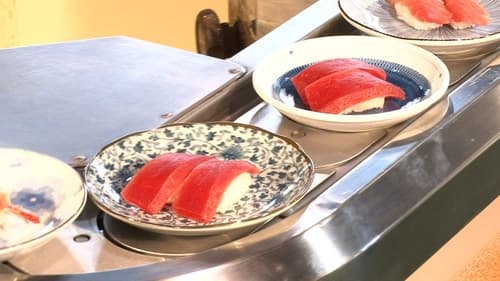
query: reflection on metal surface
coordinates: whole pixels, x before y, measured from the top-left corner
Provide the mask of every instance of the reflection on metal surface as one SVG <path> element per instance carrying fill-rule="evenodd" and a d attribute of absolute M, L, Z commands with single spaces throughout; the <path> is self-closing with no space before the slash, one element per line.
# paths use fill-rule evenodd
<path fill-rule="evenodd" d="M 311 262 L 316 268 L 320 268 L 326 272 L 329 267 L 346 259 L 344 254 L 335 242 L 327 233 L 318 229 L 313 229 L 307 232 L 303 235 L 304 240 L 310 248 L 310 252 L 316 253 L 310 257 L 312 258 Z"/>
<path fill-rule="evenodd" d="M 454 85 L 458 83 L 463 79 L 467 77 L 467 75 L 471 74 L 476 68 L 480 66 L 480 62 L 477 60 L 456 60 L 454 61 L 444 61 L 448 68 L 450 72 L 450 85 Z"/>
<path fill-rule="evenodd" d="M 345 133 L 323 130 L 310 127 L 300 124 L 280 114 L 277 110 L 270 106 L 262 103 L 236 120 L 240 122 L 245 122 L 269 130 L 278 134 L 292 138 L 295 142 L 299 143 L 306 152 L 313 160 L 317 172 L 327 173 L 331 171 L 336 167 L 352 159 L 362 153 L 374 143 L 380 139 L 385 135 L 385 131 L 382 130 L 356 133 Z"/>
<path fill-rule="evenodd" d="M 450 104 L 449 100 L 446 96 L 445 98 L 433 106 L 426 112 L 409 125 L 394 138 L 391 142 L 394 142 L 402 140 L 406 140 L 410 138 L 418 136 L 434 127 L 450 110 Z"/>
<path fill-rule="evenodd" d="M 217 235 L 203 236 L 178 236 L 156 233 L 137 228 L 106 215 L 103 217 L 104 234 L 114 242 L 128 249 L 141 253 L 151 255 L 165 256 L 169 257 L 191 255 L 230 242 L 250 233 L 256 227 L 254 226 L 248 228 L 240 229 Z"/>
<path fill-rule="evenodd" d="M 486 91 L 493 87 L 497 85 L 500 80 L 500 66 L 493 66 L 481 70 L 475 74 L 468 80 L 466 81 L 457 88 L 457 91 L 463 92 L 464 94 L 459 96 L 455 99 L 451 100 L 451 105 L 455 108 L 460 108 L 464 106 L 472 101 L 477 98 L 477 93 Z"/>

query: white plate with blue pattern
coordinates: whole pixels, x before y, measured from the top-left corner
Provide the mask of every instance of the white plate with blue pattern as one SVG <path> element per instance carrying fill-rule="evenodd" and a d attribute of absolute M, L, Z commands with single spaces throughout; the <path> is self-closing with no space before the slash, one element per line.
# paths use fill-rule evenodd
<path fill-rule="evenodd" d="M 101 150 L 88 164 L 84 172 L 85 184 L 91 198 L 99 208 L 111 216 L 124 222 L 143 229 L 170 235 L 210 235 L 260 224 L 282 213 L 299 201 L 307 192 L 313 180 L 314 170 L 312 161 L 299 145 L 289 139 L 249 125 L 226 122 L 210 122 L 208 123 L 178 123 L 151 130 L 133 133 L 113 142 Z M 240 159 L 250 161 L 262 170 L 259 174 L 252 176 L 252 183 L 242 197 L 223 213 L 217 212 L 211 222 L 204 224 L 176 215 L 167 204 L 158 214 L 149 214 L 123 200 L 120 194 L 121 190 L 139 168 L 158 155 L 172 152 L 211 155 L 221 159 Z"/>
<path fill-rule="evenodd" d="M 256 67 L 253 74 L 253 85 L 258 95 L 266 102 L 294 121 L 317 128 L 335 131 L 350 132 L 356 132 L 385 129 L 400 123 L 418 115 L 425 111 L 434 104 L 445 97 L 449 82 L 449 72 L 445 64 L 436 56 L 430 52 L 414 45 L 385 38 L 358 35 L 360 36 L 327 36 L 299 41 L 280 49 L 263 59 Z M 311 64 L 335 58 L 348 58 L 361 60 L 384 69 L 388 76 L 388 81 L 402 88 L 407 98 L 401 104 L 387 104 L 382 111 L 366 111 L 353 114 L 332 114 L 314 111 L 304 107 L 291 85 L 290 78 L 305 67 Z"/>
<path fill-rule="evenodd" d="M 26 253 L 47 242 L 57 234 L 59 230 L 73 222 L 83 209 L 86 199 L 86 194 L 81 177 L 73 168 L 58 159 L 37 152 L 14 148 L 0 148 L 0 194 L 6 198 L 8 203 L 22 210 L 37 216 L 41 220 L 37 223 L 27 221 L 5 209 L 0 210 L 0 260 L 9 259 L 19 254 Z"/>
<path fill-rule="evenodd" d="M 500 1 L 496 0 L 477 0 L 487 11 L 490 17 L 490 23 L 485 26 L 477 26 L 461 30 L 456 30 L 446 25 L 442 27 L 431 30 L 419 30 L 415 29 L 398 19 L 394 7 L 386 0 L 339 0 L 338 3 L 342 17 L 355 27 L 367 34 L 382 37 L 386 37 L 411 43 L 427 49 L 443 58 L 463 58 L 481 55 L 493 51 L 499 47 L 500 39 Z"/>

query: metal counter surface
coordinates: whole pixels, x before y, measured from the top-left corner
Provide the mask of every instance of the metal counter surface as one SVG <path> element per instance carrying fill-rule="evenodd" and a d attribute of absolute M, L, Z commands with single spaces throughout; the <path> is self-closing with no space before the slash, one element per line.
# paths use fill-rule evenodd
<path fill-rule="evenodd" d="M 238 64 L 128 37 L 108 37 L 62 43 L 23 47 L 0 50 L 0 116 L 1 146 L 10 146 L 35 150 L 46 153 L 71 163 L 75 156 L 79 160 L 91 157 L 104 145 L 128 133 L 154 128 L 168 121 L 174 116 L 179 115 L 207 99 L 219 90 L 245 73 L 245 69 Z"/>
<path fill-rule="evenodd" d="M 318 185 L 329 185 L 326 190 L 313 199 L 311 203 L 287 218 L 240 239 L 195 255 L 142 266 L 112 271 L 73 275 L 47 276 L 33 276 L 25 280 L 194 280 L 198 278 L 205 280 L 315 280 L 333 273 L 374 245 L 457 174 L 488 148 L 497 143 L 500 136 L 500 120 L 497 113 L 500 106 L 500 66 L 483 68 L 449 94 L 451 106 L 447 115 L 431 129 L 417 136 L 406 139 L 398 139 L 396 135 L 404 133 L 405 128 L 400 128 L 384 145 L 333 182 L 324 181 Z M 407 124 L 406 129 L 411 129 L 411 124 Z"/>
<path fill-rule="evenodd" d="M 185 280 L 304 280 L 315 280 L 335 272 L 375 245 L 397 225 L 429 198 L 456 174 L 497 141 L 500 136 L 500 121 L 497 113 L 500 106 L 499 67 L 487 67 L 497 57 L 497 53 L 475 64 L 474 71 L 460 77 L 450 90 L 449 103 L 445 104 L 444 115 L 424 130 L 414 126 L 431 114 L 434 109 L 415 119 L 385 131 L 372 145 L 348 162 L 332 167 L 330 173 L 322 174 L 314 189 L 297 208 L 243 237 L 194 255 L 173 258 L 142 255 L 123 249 L 106 239 L 95 224 L 95 210 L 89 208 L 72 230 L 84 229 L 99 237 L 93 244 L 74 246 L 76 256 L 79 248 L 89 256 L 81 258 L 89 268 L 84 273 L 38 274 L 29 275 L 16 268 L 16 261 L 12 261 L 13 267 L 3 266 L 0 276 L 7 280 Z M 243 67 L 248 71 L 237 80 L 195 106 L 171 117 L 169 122 L 184 121 L 235 120 L 253 122 L 246 115 L 261 104 L 251 87 L 251 72 L 256 63 L 275 48 L 303 38 L 353 32 L 350 28 L 341 23 L 335 3 L 331 1 L 318 1 L 299 16 L 286 23 L 229 60 Z"/>

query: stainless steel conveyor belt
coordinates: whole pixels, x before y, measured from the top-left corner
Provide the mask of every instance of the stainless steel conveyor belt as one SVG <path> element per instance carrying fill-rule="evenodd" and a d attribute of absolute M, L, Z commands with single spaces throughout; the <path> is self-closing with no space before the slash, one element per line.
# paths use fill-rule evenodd
<path fill-rule="evenodd" d="M 164 237 L 136 231 L 103 215 L 91 202 L 74 225 L 65 230 L 53 241 L 27 255 L 19 256 L 2 264 L 0 274 L 1 280 L 193 280 L 315 280 L 334 276 L 341 280 L 365 280 L 371 275 L 374 280 L 402 280 L 426 258 L 423 253 L 405 261 L 398 260 L 387 249 L 376 251 L 392 233 L 403 233 L 398 228 L 428 205 L 459 174 L 487 154 L 492 165 L 500 163 L 498 148 L 500 133 L 500 51 L 469 60 L 447 62 L 454 82 L 449 89 L 449 96 L 421 116 L 382 132 L 347 134 L 320 131 L 302 126 L 284 118 L 259 100 L 253 90 L 251 83 L 252 70 L 261 58 L 276 48 L 301 39 L 335 34 L 359 34 L 341 18 L 333 1 L 318 1 L 297 16 L 226 61 L 181 53 L 201 65 L 209 61 L 222 67 L 213 75 L 221 85 L 211 85 L 191 100 L 182 100 L 182 109 L 163 117 L 162 122 L 199 122 L 217 120 L 228 120 L 257 125 L 295 139 L 319 164 L 313 187 L 301 203 L 283 215 L 258 228 L 216 237 L 187 239 L 175 237 Z M 440 245 L 430 240 L 446 241 L 449 235 L 468 220 L 470 215 L 499 194 L 500 175 L 485 168 L 483 188 L 449 192 L 438 204 L 446 206 L 447 200 L 465 202 L 461 208 L 470 212 L 448 219 L 449 231 L 445 234 L 438 232 L 433 236 L 425 233 L 425 229 L 419 228 L 402 240 L 420 239 L 429 245 L 426 255 Z M 175 57 L 176 51 L 146 44 L 149 51 L 164 57 Z M 135 45 L 126 38 L 105 38 L 110 42 Z M 384 258 L 387 267 L 374 268 L 369 264 L 381 264 L 375 258 Z M 434 227 L 438 222 L 429 217 L 427 222 Z M 59 256 L 47 257 L 47 252 L 58 252 Z M 197 72 L 196 65 L 190 65 L 189 71 Z M 182 71 L 182 77 L 189 80 L 188 73 Z M 151 77 L 145 76 L 141 83 L 147 83 Z M 116 237 L 121 233 L 132 233 L 128 236 Z M 0 97 L 7 91 L 1 86 Z M 127 81 L 125 74 L 120 79 Z"/>

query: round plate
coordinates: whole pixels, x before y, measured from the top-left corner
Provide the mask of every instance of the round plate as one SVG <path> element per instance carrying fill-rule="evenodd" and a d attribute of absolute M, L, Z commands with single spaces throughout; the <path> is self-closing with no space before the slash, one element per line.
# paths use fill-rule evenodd
<path fill-rule="evenodd" d="M 134 133 L 118 140 L 107 146 L 90 161 L 84 173 L 86 187 L 92 199 L 103 211 L 122 221 L 147 230 L 174 235 L 210 235 L 262 223 L 283 212 L 292 206 L 305 195 L 312 182 L 314 171 L 312 161 L 298 145 L 290 140 L 253 126 L 226 122 L 214 122 L 212 123 L 185 123 L 173 124 L 152 130 Z M 253 181 L 244 195 L 239 201 L 234 203 L 233 208 L 222 213 L 217 212 L 212 221 L 204 224 L 176 215 L 168 205 L 161 211 L 155 215 L 148 214 L 124 201 L 120 194 L 123 187 L 139 168 L 156 156 L 167 152 L 175 152 L 210 155 L 223 159 L 243 159 L 251 162 L 263 170 L 258 174 L 251 177 Z"/>
<path fill-rule="evenodd" d="M 253 75 L 253 84 L 256 91 L 262 99 L 276 108 L 283 114 L 296 121 L 314 127 L 336 131 L 354 132 L 383 129 L 404 121 L 424 111 L 442 98 L 446 93 L 449 82 L 449 71 L 443 62 L 433 54 L 421 48 L 406 43 L 388 39 L 368 36 L 330 36 L 300 41 L 290 45 L 267 57 L 257 65 Z M 361 113 L 344 115 L 315 112 L 304 107 L 296 96 L 295 91 L 286 81 L 306 65 L 333 58 L 356 58 L 373 64 L 385 69 L 391 82 L 403 88 L 408 99 L 397 105 L 392 102 L 387 104 L 383 111 L 370 111 Z"/>
<path fill-rule="evenodd" d="M 0 148 L 0 192 L 6 195 L 12 205 L 35 214 L 40 218 L 40 223 L 27 222 L 19 217 L 10 213 L 6 210 L 2 210 L 1 216 L 0 239 L 0 260 L 8 259 L 42 245 L 55 235 L 60 229 L 74 221 L 83 209 L 86 199 L 86 193 L 80 175 L 71 167 L 58 159 L 36 152 L 12 148 Z"/>
<path fill-rule="evenodd" d="M 339 0 L 338 4 L 340 8 L 341 15 L 352 25 L 362 31 L 370 35 L 385 37 L 402 40 L 425 48 L 443 58 L 465 58 L 484 54 L 493 51 L 499 47 L 500 37 L 500 1 L 496 0 L 477 0 L 488 12 L 490 17 L 490 24 L 486 26 L 478 26 L 460 30 L 456 30 L 446 25 L 442 27 L 431 30 L 418 30 L 413 28 L 397 18 L 396 12 L 392 5 L 385 0 Z"/>

